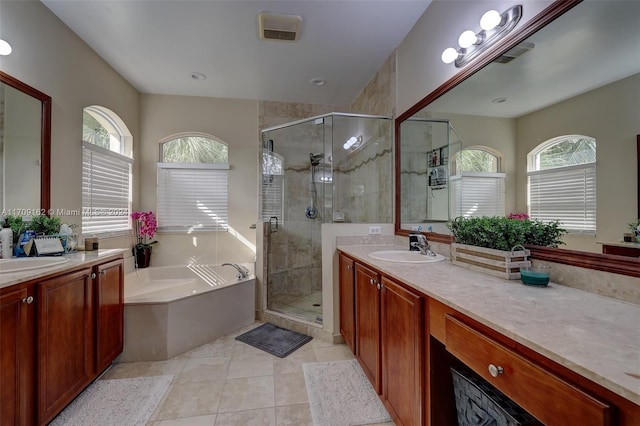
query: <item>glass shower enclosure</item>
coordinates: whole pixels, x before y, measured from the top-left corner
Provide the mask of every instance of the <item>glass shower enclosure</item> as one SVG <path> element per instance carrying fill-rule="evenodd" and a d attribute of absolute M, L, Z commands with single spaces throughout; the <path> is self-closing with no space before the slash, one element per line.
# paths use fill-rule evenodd
<path fill-rule="evenodd" d="M 264 262 L 266 269 L 266 310 L 322 325 L 323 314 L 322 299 L 322 263 L 321 224 L 326 223 L 392 223 L 393 166 L 392 157 L 392 120 L 387 117 L 332 113 L 262 130 L 261 219 L 265 225 Z"/>

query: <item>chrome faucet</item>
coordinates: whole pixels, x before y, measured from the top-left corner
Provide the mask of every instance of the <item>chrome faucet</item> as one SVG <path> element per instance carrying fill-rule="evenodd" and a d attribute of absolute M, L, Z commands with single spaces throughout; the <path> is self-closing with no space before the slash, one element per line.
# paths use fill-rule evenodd
<path fill-rule="evenodd" d="M 435 257 L 436 253 L 431 249 L 425 235 L 421 234 L 410 234 L 410 247 L 416 248 L 424 255 Z"/>
<path fill-rule="evenodd" d="M 237 278 L 239 279 L 243 279 L 249 277 L 250 273 L 249 269 L 241 265 L 236 264 L 232 263 L 223 263 L 222 266 L 231 266 L 235 268 L 238 272 Z"/>

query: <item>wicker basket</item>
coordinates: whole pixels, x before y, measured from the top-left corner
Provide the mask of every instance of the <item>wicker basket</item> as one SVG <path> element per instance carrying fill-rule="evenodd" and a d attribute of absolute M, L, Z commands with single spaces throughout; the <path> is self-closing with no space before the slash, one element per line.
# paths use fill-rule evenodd
<path fill-rule="evenodd" d="M 458 422 L 458 426 L 537 426 L 542 424 L 522 408 L 503 394 L 474 373 L 465 369 L 458 370 L 451 368 L 453 380 Z"/>

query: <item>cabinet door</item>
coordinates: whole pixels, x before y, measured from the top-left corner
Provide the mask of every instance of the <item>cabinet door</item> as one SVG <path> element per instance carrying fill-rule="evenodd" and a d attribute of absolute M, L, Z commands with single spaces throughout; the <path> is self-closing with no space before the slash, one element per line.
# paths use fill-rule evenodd
<path fill-rule="evenodd" d="M 356 303 L 356 325 L 355 329 L 356 339 L 356 357 L 377 393 L 381 394 L 380 334 L 380 292 L 378 286 L 380 286 L 380 277 L 378 273 L 360 264 L 356 264 L 355 271 Z"/>
<path fill-rule="evenodd" d="M 339 259 L 339 281 L 340 331 L 347 345 L 355 355 L 356 352 L 355 337 L 355 298 L 354 275 L 354 261 L 340 252 Z"/>
<path fill-rule="evenodd" d="M 424 343 L 423 308 L 423 301 L 422 297 L 383 277 L 381 301 L 382 308 L 381 327 L 382 345 L 383 399 L 387 408 L 392 415 L 396 425 L 421 425 L 423 414 L 423 369 L 424 357 L 423 353 Z"/>
<path fill-rule="evenodd" d="M 38 355 L 37 386 L 38 424 L 46 423 L 83 390 L 94 379 L 94 316 L 91 269 L 87 268 L 82 270 L 38 283 L 36 296 L 37 302 Z"/>
<path fill-rule="evenodd" d="M 108 367 L 111 363 L 123 350 L 123 263 L 121 259 L 111 262 L 96 266 L 95 292 L 96 296 L 96 372 L 99 373 Z"/>
<path fill-rule="evenodd" d="M 33 299 L 26 288 L 6 292 L 0 296 L 0 425 L 27 425 L 33 423 L 34 339 L 32 303 Z"/>

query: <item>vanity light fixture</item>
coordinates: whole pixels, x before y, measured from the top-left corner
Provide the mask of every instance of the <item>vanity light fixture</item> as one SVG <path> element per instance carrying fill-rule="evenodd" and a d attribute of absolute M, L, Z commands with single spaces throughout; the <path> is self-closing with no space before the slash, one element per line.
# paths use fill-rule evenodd
<path fill-rule="evenodd" d="M 495 10 L 491 10 L 484 13 L 480 20 L 481 31 L 477 33 L 471 30 L 464 31 L 459 37 L 458 42 L 460 49 L 450 47 L 444 50 L 441 58 L 444 63 L 455 63 L 455 66 L 459 68 L 464 66 L 477 57 L 491 46 L 510 32 L 516 25 L 522 17 L 522 5 L 515 5 L 501 14 Z"/>
<path fill-rule="evenodd" d="M 362 136 L 355 137 L 353 136 L 347 140 L 343 145 L 343 149 L 346 150 L 355 149 L 359 147 L 362 143 Z"/>
<path fill-rule="evenodd" d="M 8 55 L 12 52 L 12 48 L 10 44 L 6 41 L 2 39 L 0 39 L 0 55 L 4 56 Z"/>

